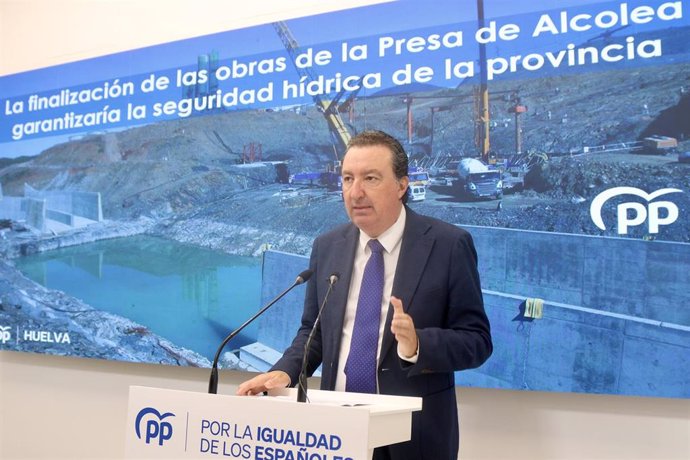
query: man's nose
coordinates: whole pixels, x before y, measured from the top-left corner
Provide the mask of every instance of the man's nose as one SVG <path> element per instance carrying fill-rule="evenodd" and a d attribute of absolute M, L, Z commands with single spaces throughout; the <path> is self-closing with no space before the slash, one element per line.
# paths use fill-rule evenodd
<path fill-rule="evenodd" d="M 363 184 L 362 182 L 358 180 L 354 180 L 351 187 L 350 192 L 352 197 L 356 198 L 360 198 L 365 195 L 364 194 L 364 189 Z"/>

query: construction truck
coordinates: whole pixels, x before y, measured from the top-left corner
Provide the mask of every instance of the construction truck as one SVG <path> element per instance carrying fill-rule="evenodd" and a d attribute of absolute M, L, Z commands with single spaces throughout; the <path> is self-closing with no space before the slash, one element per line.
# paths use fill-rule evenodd
<path fill-rule="evenodd" d="M 410 184 L 421 185 L 426 187 L 430 184 L 430 179 L 429 172 L 422 168 L 414 166 L 410 166 L 408 169 L 408 176 Z"/>
<path fill-rule="evenodd" d="M 321 186 L 333 191 L 341 188 L 341 178 L 340 173 L 328 170 L 330 171 L 310 171 L 298 172 L 290 175 L 289 178 L 288 183 L 294 185 Z"/>
<path fill-rule="evenodd" d="M 648 154 L 665 155 L 677 151 L 678 143 L 677 139 L 672 137 L 659 135 L 654 135 L 643 138 L 642 143 L 642 148 L 638 153 Z"/>
<path fill-rule="evenodd" d="M 408 199 L 411 201 L 423 201 L 426 197 L 426 188 L 430 181 L 430 177 L 428 172 L 422 168 L 414 166 L 410 166 L 408 172 L 409 183 L 408 188 Z"/>
<path fill-rule="evenodd" d="M 409 201 L 413 202 L 420 201 L 424 201 L 426 197 L 426 188 L 424 185 L 420 185 L 410 184 L 408 187 L 408 197 Z"/>
<path fill-rule="evenodd" d="M 500 170 L 491 168 L 481 161 L 473 158 L 465 158 L 458 163 L 457 171 L 458 175 L 453 184 L 454 189 L 461 195 L 465 197 L 499 199 L 503 197 L 503 189 L 502 174 Z"/>

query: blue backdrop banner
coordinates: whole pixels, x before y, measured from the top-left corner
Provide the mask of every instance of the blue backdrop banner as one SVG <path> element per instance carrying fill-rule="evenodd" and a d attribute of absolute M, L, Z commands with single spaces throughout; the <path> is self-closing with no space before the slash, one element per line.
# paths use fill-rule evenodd
<path fill-rule="evenodd" d="M 477 246 L 484 298 L 494 337 L 494 356 L 479 369 L 456 374 L 458 385 L 690 398 L 690 218 L 690 27 L 685 2 L 656 0 L 606 1 L 555 0 L 528 2 L 430 0 L 393 2 L 231 31 L 0 77 L 0 349 L 174 365 L 207 366 L 222 339 L 289 284 L 306 267 L 313 237 L 347 220 L 341 199 L 339 167 L 349 138 L 371 127 L 391 133 L 403 143 L 410 159 L 410 208 L 470 230 Z M 262 371 L 276 361 L 298 328 L 304 291 L 296 289 L 231 343 L 221 366 Z"/>

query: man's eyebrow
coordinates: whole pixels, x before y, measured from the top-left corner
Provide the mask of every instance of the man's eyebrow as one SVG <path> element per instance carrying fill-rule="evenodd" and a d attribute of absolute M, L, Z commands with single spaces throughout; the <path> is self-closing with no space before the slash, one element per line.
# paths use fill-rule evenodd
<path fill-rule="evenodd" d="M 371 168 L 373 169 L 369 169 L 362 172 L 362 175 L 371 175 L 369 174 L 383 175 L 383 173 L 379 170 L 375 168 Z M 354 173 L 346 169 L 342 169 L 342 174 L 345 174 L 354 175 Z"/>

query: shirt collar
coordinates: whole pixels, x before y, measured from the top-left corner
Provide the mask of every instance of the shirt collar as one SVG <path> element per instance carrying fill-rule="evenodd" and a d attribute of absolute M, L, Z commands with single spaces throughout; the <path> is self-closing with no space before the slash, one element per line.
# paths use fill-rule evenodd
<path fill-rule="evenodd" d="M 376 238 L 384 248 L 389 255 L 401 241 L 406 221 L 406 213 L 405 206 L 402 206 L 400 214 L 395 223 Z M 368 242 L 372 238 L 365 233 L 366 232 L 360 230 L 359 237 L 359 243 L 362 248 L 365 248 Z"/>

